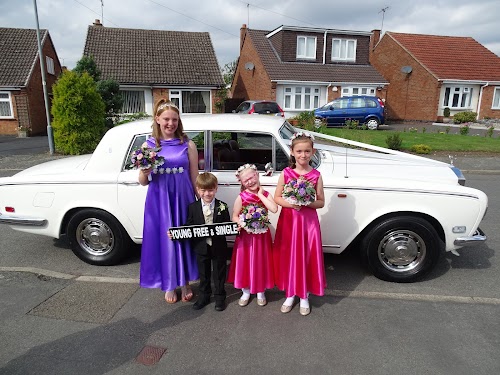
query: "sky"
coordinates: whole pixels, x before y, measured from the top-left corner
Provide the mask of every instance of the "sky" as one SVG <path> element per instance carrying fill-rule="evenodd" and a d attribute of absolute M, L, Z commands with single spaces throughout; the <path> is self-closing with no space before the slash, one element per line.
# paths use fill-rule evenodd
<path fill-rule="evenodd" d="M 239 52 L 239 34 L 242 23 L 253 29 L 272 31 L 282 25 L 361 31 L 370 31 L 374 29 L 385 31 L 439 35 L 472 37 L 500 57 L 500 24 L 497 17 L 500 12 L 500 0 L 359 0 L 355 1 L 321 0 L 248 0 L 92 0 L 36 0 L 40 29 L 48 29 L 62 65 L 72 70 L 82 55 L 88 27 L 99 18 L 105 27 L 204 32 L 209 32 L 220 67 L 237 59 Z M 34 0 L 0 0 L 0 27 L 25 28 L 36 29 Z"/>

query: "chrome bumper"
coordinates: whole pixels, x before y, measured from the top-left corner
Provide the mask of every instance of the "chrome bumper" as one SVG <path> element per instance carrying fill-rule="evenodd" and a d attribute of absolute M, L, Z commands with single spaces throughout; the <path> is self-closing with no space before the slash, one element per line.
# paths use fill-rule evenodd
<path fill-rule="evenodd" d="M 476 245 L 484 242 L 487 240 L 487 236 L 484 233 L 479 227 L 472 236 L 462 237 L 456 238 L 454 242 L 454 245 L 461 246 Z"/>
<path fill-rule="evenodd" d="M 45 219 L 38 218 L 24 217 L 8 215 L 4 215 L 0 214 L 0 224 L 14 225 L 27 226 L 43 226 L 47 224 L 47 220 Z"/>

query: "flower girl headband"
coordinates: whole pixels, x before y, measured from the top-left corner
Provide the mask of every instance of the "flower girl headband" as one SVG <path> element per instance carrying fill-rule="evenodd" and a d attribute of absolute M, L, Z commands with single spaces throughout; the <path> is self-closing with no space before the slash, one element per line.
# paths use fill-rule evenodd
<path fill-rule="evenodd" d="M 296 139 L 296 138 L 303 137 L 308 138 L 312 141 L 314 142 L 314 136 L 311 134 L 307 132 L 300 131 L 293 134 L 290 139 L 292 141 Z"/>
<path fill-rule="evenodd" d="M 247 169 L 251 169 L 255 171 L 257 171 L 257 167 L 253 164 L 248 164 L 248 163 L 239 167 L 235 173 L 236 178 L 241 182 L 240 175 L 241 172 Z"/>

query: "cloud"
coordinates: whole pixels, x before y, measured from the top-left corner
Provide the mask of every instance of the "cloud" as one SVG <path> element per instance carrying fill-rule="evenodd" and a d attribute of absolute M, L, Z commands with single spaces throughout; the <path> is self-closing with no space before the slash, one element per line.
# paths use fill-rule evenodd
<path fill-rule="evenodd" d="M 323 0 L 308 2 L 301 0 L 285 0 L 278 2 L 266 2 L 259 0 L 213 0 L 209 1 L 189 0 L 103 0 L 103 26 L 127 28 L 209 32 L 220 66 L 233 61 L 239 56 L 239 32 L 242 24 L 248 24 L 252 29 L 272 30 L 282 25 L 294 25 L 308 27 L 322 27 L 334 29 L 365 31 L 380 29 L 384 18 L 383 31 L 389 31 L 472 37 L 500 56 L 500 35 L 495 17 L 500 13 L 500 1 L 479 0 L 473 3 L 465 0 L 405 0 L 397 1 L 362 0 L 341 3 Z M 82 55 L 88 26 L 101 17 L 101 0 L 37 0 L 40 28 L 48 28 L 62 63 L 72 69 Z M 33 0 L 0 1 L 0 23 L 1 27 L 36 28 Z M 380 11 L 388 6 L 385 12 Z"/>

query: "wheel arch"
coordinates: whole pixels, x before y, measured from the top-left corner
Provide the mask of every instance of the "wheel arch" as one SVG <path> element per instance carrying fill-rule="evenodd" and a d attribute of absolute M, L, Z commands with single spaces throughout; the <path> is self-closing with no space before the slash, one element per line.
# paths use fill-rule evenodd
<path fill-rule="evenodd" d="M 375 219 L 369 224 L 358 234 L 353 242 L 359 244 L 366 234 L 374 227 L 381 222 L 387 219 L 400 216 L 408 216 L 420 218 L 425 220 L 435 229 L 438 234 L 440 239 L 444 244 L 446 241 L 444 231 L 442 226 L 437 219 L 427 214 L 421 212 L 407 211 L 400 211 L 394 212 L 387 213 Z"/>

